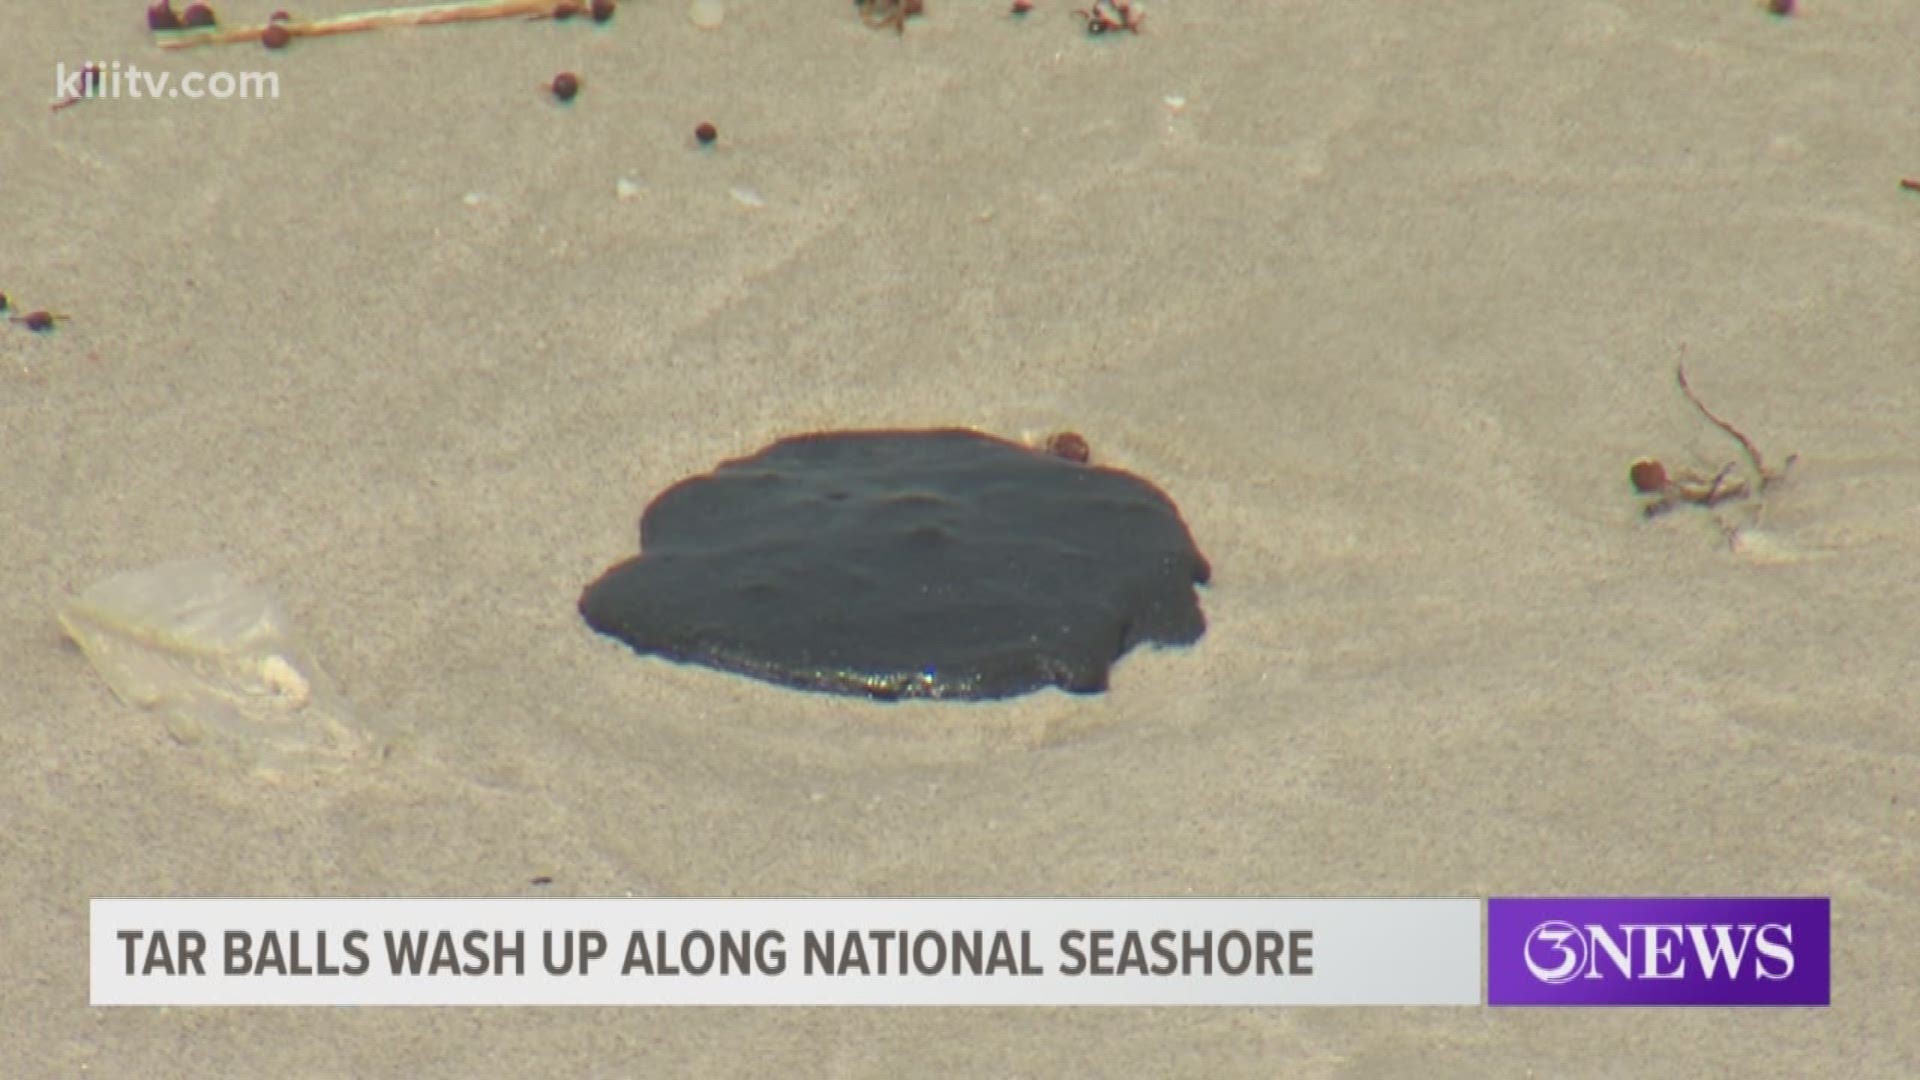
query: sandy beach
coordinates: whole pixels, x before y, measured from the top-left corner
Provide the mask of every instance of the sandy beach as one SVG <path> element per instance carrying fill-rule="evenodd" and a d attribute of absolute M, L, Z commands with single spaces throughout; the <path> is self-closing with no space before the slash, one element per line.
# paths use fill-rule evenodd
<path fill-rule="evenodd" d="M 164 53 L 134 4 L 14 5 L 0 52 L 0 292 L 66 317 L 48 334 L 0 323 L 1 566 L 0 840 L 0 1073 L 15 1077 L 904 1076 L 1486 1077 L 1911 1076 L 1920 1052 L 1920 653 L 1920 192 L 1918 7 L 1901 0 L 1808 4 L 1787 20 L 1749 4 L 1160 0 L 1139 34 L 1086 35 L 1064 0 L 1011 19 L 1000 0 L 937 0 L 901 34 L 866 29 L 847 3 L 732 2 L 719 29 L 695 29 L 681 0 L 631 0 L 607 26 L 504 22 Z M 1833 1007 L 1825 1010 L 1162 1009 L 1158 1010 L 88 1009 L 86 899 L 99 896 L 1464 896 L 1554 894 L 1831 895 Z M 1015 438 L 1078 430 L 1101 462 L 1145 475 L 1174 498 L 1214 571 L 1198 645 L 1128 655 L 1101 696 L 1045 692 L 1000 703 L 879 703 L 797 691 L 636 655 L 580 621 L 582 586 L 634 550 L 640 510 L 673 482 L 801 431 L 960 425 Z M 157 719 L 118 701 L 54 618 L 61 600 L 118 571 L 210 554 L 271 589 L 353 710 L 392 742 L 383 762 L 268 782 L 171 739 Z M 1700 397 L 1793 473 L 1763 497 L 1643 519 L 1627 471 L 1640 456 L 1711 473 L 1742 454 L 1675 386 L 1681 361 Z M 274 100 L 91 100 L 53 111 L 56 67 L 94 60 L 171 73 L 277 71 Z M 227 2 L 222 18 L 258 22 L 274 5 Z M 566 107 L 544 89 L 562 70 L 582 84 Z"/>

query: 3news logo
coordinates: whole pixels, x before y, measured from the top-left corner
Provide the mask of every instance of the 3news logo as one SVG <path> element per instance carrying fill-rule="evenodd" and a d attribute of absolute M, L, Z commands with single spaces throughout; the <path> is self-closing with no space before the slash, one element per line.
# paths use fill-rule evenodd
<path fill-rule="evenodd" d="M 1723 977 L 1735 981 L 1748 974 L 1761 981 L 1790 979 L 1796 962 L 1792 947 L 1793 927 L 1788 923 L 1694 924 L 1666 923 L 1574 926 L 1560 919 L 1540 923 L 1528 936 L 1524 959 L 1531 974 L 1541 982 L 1558 985 L 1582 978 L 1592 980 L 1615 976 L 1628 979 L 1686 979 L 1691 965 L 1707 981 Z"/>
<path fill-rule="evenodd" d="M 1821 898 L 1493 898 L 1488 903 L 1488 1002 L 1493 1006 L 1827 1006 L 1830 998 L 1830 900 Z"/>

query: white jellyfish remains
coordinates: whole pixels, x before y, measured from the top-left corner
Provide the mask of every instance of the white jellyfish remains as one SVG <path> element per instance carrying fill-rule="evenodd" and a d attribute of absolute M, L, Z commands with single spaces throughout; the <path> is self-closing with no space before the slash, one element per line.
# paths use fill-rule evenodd
<path fill-rule="evenodd" d="M 234 763 L 262 777 L 276 779 L 311 770 L 329 771 L 379 759 L 386 745 L 356 719 L 306 648 L 293 636 L 283 610 L 270 593 L 237 577 L 218 559 L 204 558 L 167 563 L 111 576 L 58 606 L 61 624 L 122 702 L 158 717 L 171 739 Z"/>

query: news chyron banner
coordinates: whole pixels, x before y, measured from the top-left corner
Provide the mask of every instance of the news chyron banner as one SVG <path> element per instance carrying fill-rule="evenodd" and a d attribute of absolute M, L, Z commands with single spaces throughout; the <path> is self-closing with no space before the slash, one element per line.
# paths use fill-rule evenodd
<path fill-rule="evenodd" d="M 1477 899 L 551 899 L 95 899 L 89 912 L 92 1005 L 216 1006 L 491 1005 L 1009 1006 L 1480 1005 L 1482 998 L 1482 902 Z"/>

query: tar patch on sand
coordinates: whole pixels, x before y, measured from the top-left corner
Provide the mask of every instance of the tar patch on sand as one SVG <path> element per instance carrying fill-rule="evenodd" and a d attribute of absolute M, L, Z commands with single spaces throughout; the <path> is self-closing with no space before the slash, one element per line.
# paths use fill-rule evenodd
<path fill-rule="evenodd" d="M 1079 693 L 1104 690 L 1112 663 L 1138 643 L 1187 644 L 1206 628 L 1194 588 L 1211 573 L 1173 503 L 1151 483 L 1119 470 L 1089 465 L 968 430 L 821 432 L 785 440 L 668 488 L 646 510 L 640 522 L 641 555 L 610 568 L 579 600 L 587 624 L 641 652 L 712 667 L 795 687 L 878 698 L 999 698 L 1055 686 Z"/>

